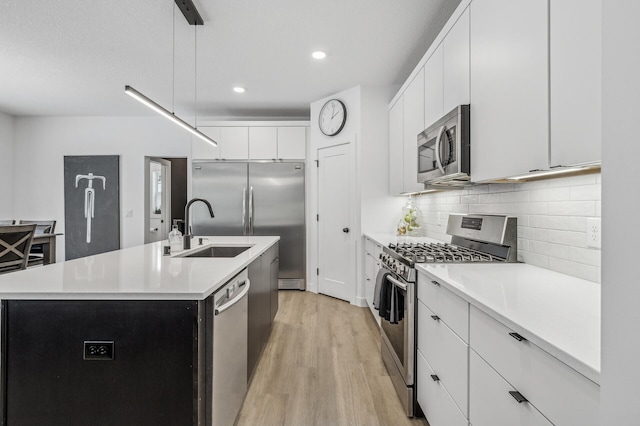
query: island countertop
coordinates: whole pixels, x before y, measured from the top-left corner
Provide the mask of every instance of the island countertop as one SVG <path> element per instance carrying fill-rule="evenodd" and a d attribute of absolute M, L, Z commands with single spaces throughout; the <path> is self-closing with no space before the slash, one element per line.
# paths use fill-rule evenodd
<path fill-rule="evenodd" d="M 252 262 L 280 239 L 276 236 L 206 236 L 206 244 L 197 245 L 197 237 L 193 239 L 192 248 L 169 256 L 163 256 L 163 246 L 169 245 L 167 240 L 114 251 L 11 273 L 0 275 L 0 299 L 25 299 L 38 300 L 47 299 L 70 300 L 203 300 Z M 182 256 L 215 245 L 252 246 L 247 250 L 232 258 L 213 257 L 187 258 Z"/>

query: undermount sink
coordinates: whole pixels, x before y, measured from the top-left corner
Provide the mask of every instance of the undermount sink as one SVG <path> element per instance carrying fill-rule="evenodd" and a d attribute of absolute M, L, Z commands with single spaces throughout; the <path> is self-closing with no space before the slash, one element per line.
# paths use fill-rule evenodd
<path fill-rule="evenodd" d="M 209 246 L 207 247 L 188 254 L 183 257 L 216 257 L 229 258 L 234 257 L 238 255 L 252 247 L 250 246 Z"/>

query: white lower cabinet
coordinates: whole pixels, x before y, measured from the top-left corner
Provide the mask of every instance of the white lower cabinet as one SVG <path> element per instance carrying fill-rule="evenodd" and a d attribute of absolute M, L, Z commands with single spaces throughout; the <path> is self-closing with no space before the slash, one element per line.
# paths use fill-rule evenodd
<path fill-rule="evenodd" d="M 460 410 L 440 380 L 434 380 L 436 374 L 422 354 L 419 350 L 416 357 L 417 367 L 417 398 L 420 405 L 425 414 L 430 426 L 467 426 L 468 422 L 466 417 Z"/>
<path fill-rule="evenodd" d="M 432 311 L 422 302 L 422 301 L 418 301 L 418 349 L 429 362 L 440 380 L 446 387 L 449 393 L 462 413 L 467 417 L 468 397 L 468 345 L 463 341 Z"/>
<path fill-rule="evenodd" d="M 364 239 L 364 271 L 363 275 L 365 291 L 365 299 L 374 317 L 380 326 L 380 318 L 373 305 L 374 291 L 377 275 L 381 266 L 379 261 L 382 250 L 382 246 L 373 240 L 365 236 Z"/>
<path fill-rule="evenodd" d="M 599 386 L 527 340 L 524 336 L 502 324 L 478 309 L 472 306 L 470 313 L 470 346 L 506 380 L 521 393 L 555 425 L 564 425 L 597 426 L 599 419 Z M 471 366 L 471 386 L 474 386 L 475 374 Z M 472 409 L 471 421 L 475 424 Z M 471 405 L 475 404 L 472 396 Z"/>
<path fill-rule="evenodd" d="M 470 350 L 470 420 L 473 426 L 553 426 L 529 401 L 518 402 L 510 392 L 519 392 L 507 382 L 473 350 Z M 571 423 L 566 426 L 578 426 L 580 423 Z"/>

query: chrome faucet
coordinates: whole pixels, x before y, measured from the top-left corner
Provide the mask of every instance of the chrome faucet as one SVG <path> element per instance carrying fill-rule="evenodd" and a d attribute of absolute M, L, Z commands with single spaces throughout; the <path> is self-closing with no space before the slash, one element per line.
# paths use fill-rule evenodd
<path fill-rule="evenodd" d="M 204 203 L 208 208 L 211 218 L 214 218 L 214 215 L 211 204 L 206 200 L 201 198 L 194 198 L 189 201 L 185 207 L 185 234 L 183 238 L 183 249 L 191 249 L 191 240 L 194 236 L 190 234 L 189 215 L 189 209 L 193 203 L 199 201 Z"/>

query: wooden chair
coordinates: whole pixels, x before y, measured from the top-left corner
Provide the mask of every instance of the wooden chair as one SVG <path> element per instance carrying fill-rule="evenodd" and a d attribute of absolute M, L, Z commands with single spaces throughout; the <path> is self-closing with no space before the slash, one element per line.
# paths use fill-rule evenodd
<path fill-rule="evenodd" d="M 34 224 L 26 225 L 0 226 L 0 274 L 26 269 L 28 257 L 36 227 Z"/>
<path fill-rule="evenodd" d="M 54 233 L 56 224 L 56 220 L 37 220 L 33 221 L 27 220 L 19 220 L 18 223 L 21 224 L 36 224 L 35 235 L 47 233 Z M 29 256 L 28 266 L 31 266 L 44 263 L 44 250 L 42 244 L 33 244 L 30 251 Z"/>
<path fill-rule="evenodd" d="M 0 219 L 0 226 L 6 226 L 15 224 L 15 220 L 4 220 Z"/>

